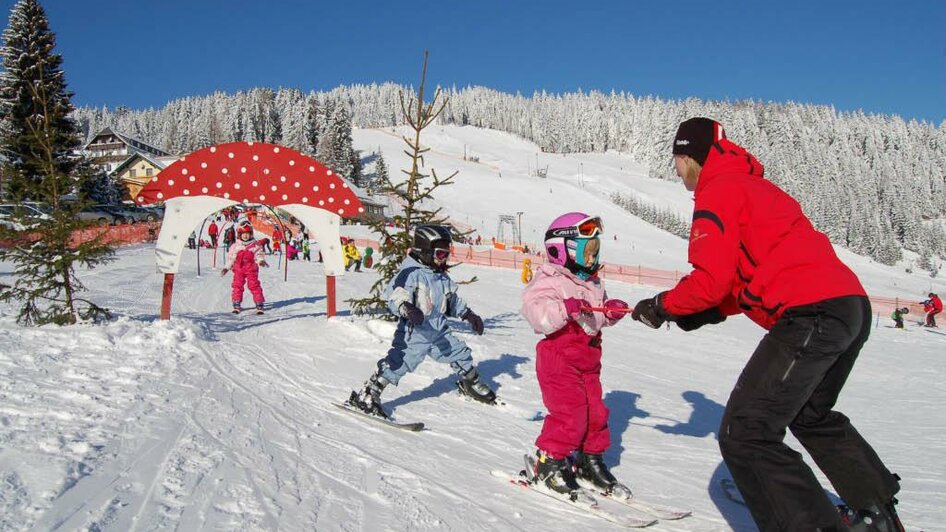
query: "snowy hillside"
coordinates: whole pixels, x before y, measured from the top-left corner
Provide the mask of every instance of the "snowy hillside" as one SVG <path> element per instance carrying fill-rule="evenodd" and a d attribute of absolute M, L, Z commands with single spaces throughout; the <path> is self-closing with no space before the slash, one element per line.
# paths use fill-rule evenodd
<path fill-rule="evenodd" d="M 107 326 L 23 328 L 16 325 L 13 306 L 0 307 L 0 530 L 478 530 L 614 530 L 610 523 L 507 485 L 489 474 L 492 469 L 517 470 L 541 428 L 543 409 L 535 376 L 534 346 L 538 338 L 518 314 L 521 285 L 517 271 L 462 265 L 453 270 L 457 279 L 479 276 L 479 282 L 461 287 L 460 293 L 485 320 L 486 335 L 474 337 L 466 324 L 456 323 L 457 335 L 469 344 L 482 374 L 506 404 L 497 408 L 460 399 L 449 368 L 429 360 L 383 395 L 387 406 L 402 421 L 424 421 L 430 430 L 414 434 L 369 424 L 332 406 L 365 380 L 390 343 L 394 325 L 348 315 L 326 319 L 324 277 L 317 263 L 290 262 L 288 281 L 273 267 L 261 274 L 269 308 L 264 316 L 229 314 L 229 281 L 210 268 L 205 250 L 197 277 L 195 253 L 186 252 L 177 278 L 170 322 L 157 321 L 161 279 L 154 271 L 153 246 L 143 245 L 122 249 L 115 263 L 81 274 L 93 300 L 108 305 L 119 317 Z M 722 496 L 717 479 L 726 477 L 714 436 L 731 386 L 763 331 L 744 318 L 734 318 L 721 325 L 686 334 L 674 328 L 654 331 L 627 319 L 605 333 L 602 381 L 611 416 L 612 447 L 605 456 L 615 474 L 645 499 L 694 511 L 692 518 L 655 525 L 654 530 L 706 531 L 755 529 L 747 510 Z M 535 146 L 508 135 L 471 128 L 431 128 L 427 164 L 443 175 L 460 169 L 456 184 L 438 196 L 450 216 L 492 237 L 499 215 L 521 212 L 524 239 L 537 238 L 553 215 L 577 208 L 601 214 L 607 223 L 602 256 L 610 262 L 686 270 L 686 242 L 649 226 L 607 202 L 608 191 L 619 190 L 688 214 L 691 202 L 679 184 L 650 180 L 621 155 L 538 155 L 538 165 L 549 167 L 547 179 L 528 176 L 536 164 Z M 881 317 L 838 403 L 892 469 L 903 477 L 900 512 L 909 530 L 940 530 L 946 489 L 942 435 L 946 433 L 944 333 L 910 324 L 904 332 Z M 946 284 L 843 253 L 872 293 L 922 298 L 930 288 L 943 294 Z M 403 166 L 402 141 L 388 130 L 360 130 L 355 133 L 356 146 L 369 152 L 381 147 L 393 175 Z M 339 301 L 365 294 L 377 277 L 370 271 L 338 278 Z M 655 292 L 651 287 L 609 283 L 609 293 L 632 303 Z M 0 283 L 10 274 L 10 264 L 0 264 Z M 463 161 L 464 147 L 479 163 Z M 342 228 L 363 235 L 363 227 Z"/>

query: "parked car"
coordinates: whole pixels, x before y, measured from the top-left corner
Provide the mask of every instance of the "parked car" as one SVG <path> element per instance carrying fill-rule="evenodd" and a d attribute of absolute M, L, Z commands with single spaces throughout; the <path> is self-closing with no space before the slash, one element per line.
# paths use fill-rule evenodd
<path fill-rule="evenodd" d="M 101 224 L 105 224 L 116 225 L 121 223 L 125 223 L 125 217 L 108 211 L 96 206 L 90 206 L 77 213 L 77 217 L 81 220 L 92 221 Z"/>
<path fill-rule="evenodd" d="M 94 207 L 110 213 L 121 221 L 117 223 L 154 222 L 160 217 L 154 212 L 134 205 L 119 204 L 113 205 L 97 205 Z"/>
<path fill-rule="evenodd" d="M 28 229 L 34 226 L 36 221 L 48 219 L 51 218 L 39 209 L 25 203 L 19 204 L 6 204 L 0 205 L 0 223 L 6 227 L 18 231 Z M 22 214 L 25 218 L 18 221 L 14 221 L 14 217 L 16 209 L 22 209 Z"/>

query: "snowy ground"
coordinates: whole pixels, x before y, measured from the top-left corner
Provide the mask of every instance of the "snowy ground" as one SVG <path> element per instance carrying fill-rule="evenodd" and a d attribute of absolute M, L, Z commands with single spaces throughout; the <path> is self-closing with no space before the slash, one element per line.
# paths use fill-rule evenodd
<path fill-rule="evenodd" d="M 186 256 L 175 287 L 174 319 L 156 322 L 160 288 L 150 246 L 123 249 L 116 263 L 83 276 L 95 300 L 108 302 L 121 317 L 107 326 L 24 329 L 15 325 L 10 307 L 0 309 L 0 442 L 0 529 L 71 530 L 237 529 L 296 530 L 473 530 L 610 529 L 610 524 L 506 486 L 488 474 L 491 469 L 516 469 L 540 429 L 542 406 L 534 372 L 534 335 L 518 314 L 519 275 L 511 270 L 459 266 L 456 277 L 479 276 L 480 282 L 462 287 L 462 294 L 485 319 L 488 333 L 479 338 L 457 323 L 458 335 L 470 344 L 482 373 L 507 404 L 502 407 L 481 406 L 458 397 L 449 368 L 429 361 L 385 395 L 388 407 L 402 420 L 423 420 L 431 430 L 413 435 L 366 423 L 331 406 L 364 380 L 389 344 L 393 325 L 347 316 L 325 319 L 324 279 L 317 264 L 291 262 L 288 283 L 273 269 L 264 270 L 263 283 L 272 309 L 264 316 L 228 313 L 229 280 L 207 270 L 198 278 L 192 253 Z M 753 530 L 747 510 L 726 500 L 715 486 L 724 475 L 714 434 L 731 385 L 762 331 L 741 317 L 715 328 L 685 335 L 676 329 L 653 331 L 629 320 L 606 332 L 603 384 L 611 413 L 612 447 L 606 456 L 615 473 L 645 498 L 694 510 L 693 518 L 659 524 L 658 530 Z M 911 325 L 905 332 L 889 328 L 886 319 L 875 331 L 839 403 L 892 468 L 904 478 L 900 510 L 910 530 L 935 530 L 946 491 L 942 437 L 945 431 L 943 333 Z M 340 300 L 365 293 L 376 274 L 362 273 L 339 278 Z M 612 283 L 608 291 L 633 302 L 653 291 L 645 287 Z"/>
<path fill-rule="evenodd" d="M 478 276 L 479 282 L 461 287 L 461 294 L 486 321 L 486 335 L 474 336 L 465 324 L 456 323 L 457 334 L 471 345 L 482 374 L 507 404 L 501 407 L 481 406 L 458 397 L 449 368 L 429 361 L 383 396 L 398 419 L 424 421 L 430 430 L 414 435 L 367 423 L 332 406 L 365 380 L 389 345 L 393 324 L 351 317 L 341 302 L 341 315 L 327 320 L 324 277 L 318 264 L 291 262 L 287 283 L 273 267 L 262 272 L 269 308 L 265 316 L 229 314 L 229 278 L 220 278 L 204 249 L 198 277 L 194 252 L 186 252 L 175 286 L 172 321 L 157 321 L 162 277 L 154 273 L 153 247 L 142 245 L 121 249 L 116 262 L 81 275 L 92 299 L 110 307 L 119 317 L 105 326 L 23 328 L 15 324 L 15 308 L 0 304 L 0 530 L 462 530 L 613 530 L 613 525 L 505 485 L 489 474 L 491 469 L 517 470 L 540 429 L 543 408 L 534 372 L 534 346 L 538 338 L 518 314 L 521 285 L 517 271 L 463 266 L 454 269 L 456 279 Z M 743 317 L 721 325 L 686 334 L 674 328 L 654 331 L 628 320 L 605 332 L 603 381 L 613 441 L 606 458 L 615 473 L 645 499 L 694 510 L 692 518 L 658 524 L 656 530 L 754 530 L 746 509 L 725 499 L 716 484 L 725 473 L 714 434 L 732 384 L 763 332 Z M 547 180 L 527 177 L 532 146 L 508 135 L 465 127 L 432 130 L 428 163 L 443 174 L 462 166 L 458 184 L 441 199 L 452 215 L 486 227 L 495 224 L 494 214 L 531 209 L 523 218 L 524 235 L 538 230 L 557 213 L 576 208 L 602 213 L 613 239 L 603 240 L 603 257 L 613 262 L 685 269 L 685 242 L 653 228 L 605 203 L 606 189 L 640 190 L 660 204 L 690 206 L 679 184 L 654 181 L 630 171 L 619 154 L 583 155 L 584 188 L 553 159 Z M 900 510 L 909 531 L 941 529 L 946 491 L 944 351 L 946 331 L 917 328 L 912 315 L 906 331 L 893 329 L 888 318 L 879 320 L 839 403 L 892 469 L 903 477 Z M 872 294 L 923 298 L 930 288 L 945 293 L 944 283 L 843 253 Z M 355 138 L 365 148 L 382 146 L 391 169 L 400 168 L 397 137 L 378 131 L 358 131 Z M 370 271 L 338 278 L 339 301 L 364 295 L 377 277 Z M 609 293 L 632 303 L 655 292 L 654 288 L 610 283 Z M 463 144 L 503 171 L 500 179 L 487 165 L 462 162 Z M 0 264 L 0 282 L 7 280 L 11 265 Z"/>

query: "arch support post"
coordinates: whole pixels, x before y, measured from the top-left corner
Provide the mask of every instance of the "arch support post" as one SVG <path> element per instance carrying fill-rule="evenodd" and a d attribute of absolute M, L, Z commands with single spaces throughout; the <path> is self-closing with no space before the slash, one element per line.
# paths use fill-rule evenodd
<path fill-rule="evenodd" d="M 173 289 L 174 278 L 175 274 L 171 273 L 165 273 L 163 286 L 160 319 L 163 320 L 168 320 L 170 317 L 171 302 Z"/>
<path fill-rule="evenodd" d="M 327 275 L 326 278 L 327 308 L 327 317 L 333 317 L 336 313 L 336 279 L 334 275 Z"/>

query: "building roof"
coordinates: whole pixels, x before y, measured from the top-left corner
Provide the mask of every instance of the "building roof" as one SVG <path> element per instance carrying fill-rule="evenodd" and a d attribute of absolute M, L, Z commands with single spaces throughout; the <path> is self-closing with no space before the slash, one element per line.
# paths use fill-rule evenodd
<path fill-rule="evenodd" d="M 105 127 L 93 136 L 83 149 L 88 150 L 89 146 L 98 138 L 105 135 L 113 135 L 117 137 L 131 149 L 134 151 L 142 153 L 149 153 L 154 156 L 170 156 L 171 154 L 133 137 L 117 132 L 109 127 Z"/>

